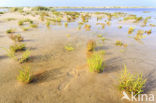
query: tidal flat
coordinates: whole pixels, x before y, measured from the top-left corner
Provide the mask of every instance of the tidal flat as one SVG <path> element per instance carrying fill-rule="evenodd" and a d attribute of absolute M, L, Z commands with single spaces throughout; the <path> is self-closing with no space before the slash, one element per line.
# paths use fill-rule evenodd
<path fill-rule="evenodd" d="M 50 8 L 42 7 L 35 7 L 30 9 L 18 8 L 10 8 L 6 11 L 0 14 L 0 103 L 130 103 L 126 100 L 122 101 L 122 92 L 125 91 L 129 94 L 130 88 L 133 88 L 133 82 L 139 86 L 132 90 L 137 94 L 151 94 L 156 95 L 155 89 L 156 85 L 156 63 L 156 45 L 155 41 L 156 37 L 156 12 L 154 11 L 147 12 L 143 11 L 131 11 L 129 12 L 121 10 L 112 12 L 110 11 L 74 11 L 55 10 Z M 133 78 L 131 85 L 127 85 L 128 88 L 124 87 L 122 82 L 121 77 L 123 76 L 122 71 L 124 71 L 124 65 L 126 65 L 126 70 L 131 74 L 137 75 L 141 74 L 138 84 Z M 143 86 L 140 86 L 142 82 Z M 121 89 L 121 83 L 123 85 Z"/>

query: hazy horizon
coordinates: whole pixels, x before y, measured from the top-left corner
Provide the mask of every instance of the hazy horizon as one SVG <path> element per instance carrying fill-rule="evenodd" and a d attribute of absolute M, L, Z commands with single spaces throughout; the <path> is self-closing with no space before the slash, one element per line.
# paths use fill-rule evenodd
<path fill-rule="evenodd" d="M 0 0 L 0 7 L 12 7 L 29 6 L 39 6 L 56 7 L 68 7 L 66 6 L 71 7 L 100 7 L 111 6 L 109 7 L 113 6 L 130 7 L 156 7 L 156 0 L 136 0 L 138 1 L 134 0 L 123 0 L 125 1 L 121 0 L 56 0 L 58 1 L 54 0 Z"/>

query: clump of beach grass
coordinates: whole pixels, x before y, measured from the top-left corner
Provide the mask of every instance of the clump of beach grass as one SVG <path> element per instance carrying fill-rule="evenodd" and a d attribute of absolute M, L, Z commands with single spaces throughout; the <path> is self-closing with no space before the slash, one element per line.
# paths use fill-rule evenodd
<path fill-rule="evenodd" d="M 22 34 L 10 34 L 8 35 L 10 39 L 16 42 L 21 42 L 25 39 L 20 35 Z"/>
<path fill-rule="evenodd" d="M 12 51 L 14 50 L 4 48 L 5 51 L 6 49 L 7 55 L 7 56 L 11 58 L 16 59 L 15 52 L 16 51 Z"/>
<path fill-rule="evenodd" d="M 96 52 L 94 53 L 89 57 L 87 59 L 88 65 L 89 67 L 89 71 L 92 72 L 97 72 L 98 73 L 103 72 L 104 68 L 104 62 L 103 64 L 104 60 L 102 54 L 100 52 Z"/>
<path fill-rule="evenodd" d="M 96 42 L 93 40 L 89 40 L 87 43 L 87 51 L 90 52 L 94 51 L 94 50 L 96 46 Z"/>
<path fill-rule="evenodd" d="M 15 44 L 11 46 L 10 45 L 10 50 L 15 52 L 20 51 L 22 51 L 26 49 L 26 48 L 25 44 L 17 43 L 19 44 Z"/>
<path fill-rule="evenodd" d="M 19 69 L 19 75 L 18 73 L 17 79 L 18 81 L 24 83 L 25 84 L 29 84 L 32 80 L 31 76 L 30 67 L 26 66 L 27 67 L 23 67 L 20 71 Z"/>
<path fill-rule="evenodd" d="M 19 63 L 23 63 L 27 61 L 28 61 L 28 60 L 30 57 L 30 52 L 31 54 L 30 50 L 26 50 L 19 59 L 18 58 Z"/>
<path fill-rule="evenodd" d="M 22 28 L 23 31 L 27 31 L 31 28 L 29 27 L 22 27 Z"/>
<path fill-rule="evenodd" d="M 50 21 L 48 19 L 46 23 L 47 28 L 51 27 L 50 26 Z"/>
<path fill-rule="evenodd" d="M 24 25 L 24 23 L 25 23 L 33 24 L 33 21 L 32 20 L 27 18 L 27 19 L 20 20 L 18 23 L 19 26 Z"/>
<path fill-rule="evenodd" d="M 65 25 L 63 26 L 68 27 L 68 23 L 67 22 L 63 24 Z"/>
<path fill-rule="evenodd" d="M 39 27 L 38 26 L 37 24 L 30 24 L 30 27 L 35 28 Z"/>
<path fill-rule="evenodd" d="M 150 30 L 145 31 L 145 34 L 146 32 L 149 36 L 152 32 L 151 28 Z"/>
<path fill-rule="evenodd" d="M 117 40 L 115 44 L 116 46 L 120 46 L 127 47 L 128 45 L 123 43 L 122 41 Z"/>
<path fill-rule="evenodd" d="M 84 28 L 88 31 L 92 30 L 91 29 L 91 25 L 87 24 L 85 24 Z"/>
<path fill-rule="evenodd" d="M 123 28 L 121 27 L 123 26 L 118 26 L 119 29 Z"/>
<path fill-rule="evenodd" d="M 15 33 L 15 29 L 10 29 L 6 30 L 7 35 L 8 34 L 13 33 Z"/>
<path fill-rule="evenodd" d="M 134 95 L 137 95 L 142 93 L 145 86 L 146 81 L 147 80 L 143 78 L 142 75 L 143 74 L 134 75 L 128 72 L 127 69 L 126 65 L 124 65 L 124 71 L 121 72 L 121 74 L 119 82 L 119 88 L 122 90 L 124 90 L 129 93 L 133 92 Z"/>
<path fill-rule="evenodd" d="M 132 27 L 129 27 L 128 32 L 128 34 L 131 34 L 134 30 L 136 28 Z"/>
<path fill-rule="evenodd" d="M 74 49 L 71 45 L 67 45 L 63 48 L 68 51 L 73 51 Z"/>

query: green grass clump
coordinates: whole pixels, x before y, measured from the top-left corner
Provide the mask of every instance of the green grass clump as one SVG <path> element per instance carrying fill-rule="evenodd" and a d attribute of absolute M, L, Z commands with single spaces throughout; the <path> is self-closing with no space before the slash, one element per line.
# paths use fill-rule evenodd
<path fill-rule="evenodd" d="M 89 52 L 94 51 L 94 50 L 96 46 L 96 42 L 93 40 L 89 40 L 87 43 L 87 51 Z"/>
<path fill-rule="evenodd" d="M 4 12 L 0 12 L 0 14 L 4 14 Z"/>
<path fill-rule="evenodd" d="M 23 23 L 27 23 L 28 22 L 29 24 L 33 24 L 33 21 L 30 19 L 25 19 L 18 21 L 18 25 L 20 26 L 25 24 Z"/>
<path fill-rule="evenodd" d="M 51 23 L 49 22 L 51 21 L 47 20 L 46 25 L 49 29 Z"/>
<path fill-rule="evenodd" d="M 132 15 L 125 17 L 124 20 L 133 20 L 137 19 L 136 15 Z"/>
<path fill-rule="evenodd" d="M 15 33 L 15 29 L 10 29 L 6 30 L 7 35 L 8 34 L 13 33 Z"/>
<path fill-rule="evenodd" d="M 104 62 L 103 57 L 99 51 L 98 53 L 94 53 L 89 57 L 87 59 L 88 65 L 89 67 L 89 71 L 92 72 L 99 72 L 97 73 L 103 72 L 104 68 L 103 60 Z"/>
<path fill-rule="evenodd" d="M 144 24 L 144 26 L 146 26 L 148 22 L 149 19 L 151 19 L 151 17 L 146 17 L 143 22 Z"/>
<path fill-rule="evenodd" d="M 22 28 L 23 31 L 27 31 L 31 28 L 29 27 L 22 27 Z"/>
<path fill-rule="evenodd" d="M 30 24 L 30 27 L 35 28 L 39 27 L 38 26 L 37 24 Z"/>
<path fill-rule="evenodd" d="M 124 42 L 122 42 L 118 40 L 117 40 L 115 44 L 116 46 L 120 46 L 127 47 L 129 45 L 122 43 Z"/>
<path fill-rule="evenodd" d="M 136 75 L 130 74 L 132 73 L 127 72 L 127 68 L 125 65 L 124 68 L 125 69 L 121 74 L 120 79 L 119 83 L 120 81 L 119 88 L 122 90 L 124 90 L 130 93 L 132 92 L 137 95 L 137 94 L 141 94 L 143 91 L 146 81 L 146 79 L 143 79 L 142 74 Z"/>
<path fill-rule="evenodd" d="M 104 36 L 102 34 L 98 34 L 97 37 L 102 38 Z"/>
<path fill-rule="evenodd" d="M 121 27 L 123 26 L 118 26 L 119 29 L 123 28 Z"/>
<path fill-rule="evenodd" d="M 8 57 L 16 59 L 14 58 L 16 58 L 15 55 L 15 51 L 14 51 L 10 49 L 7 49 L 3 48 L 6 50 L 7 54 Z"/>
<path fill-rule="evenodd" d="M 16 44 L 11 46 L 10 45 L 10 50 L 15 52 L 20 51 L 22 51 L 26 49 L 26 48 L 25 44 Z"/>
<path fill-rule="evenodd" d="M 20 64 L 21 63 L 28 61 L 28 60 L 30 57 L 30 52 L 31 54 L 30 50 L 26 50 L 18 60 Z"/>
<path fill-rule="evenodd" d="M 23 36 L 22 38 L 21 34 L 15 34 L 17 35 L 11 34 L 9 35 L 8 35 L 10 39 L 16 42 L 22 42 L 23 40 Z"/>
<path fill-rule="evenodd" d="M 37 11 L 49 11 L 51 9 L 47 7 L 37 6 L 38 7 L 33 7 L 32 10 Z"/>
<path fill-rule="evenodd" d="M 65 48 L 65 50 L 69 51 L 73 51 L 74 49 L 72 46 L 68 45 L 67 45 L 63 48 Z"/>
<path fill-rule="evenodd" d="M 63 24 L 65 25 L 63 26 L 68 27 L 68 23 L 67 22 Z"/>
<path fill-rule="evenodd" d="M 18 75 L 17 78 L 18 81 L 23 83 L 26 84 L 30 83 L 32 80 L 31 76 L 30 69 L 29 67 L 25 67 L 21 70 L 20 70 Z"/>
<path fill-rule="evenodd" d="M 84 28 L 88 31 L 92 30 L 91 29 L 91 25 L 87 24 L 85 24 Z"/>
<path fill-rule="evenodd" d="M 136 28 L 132 27 L 129 27 L 128 32 L 128 34 L 131 34 L 134 30 Z"/>
<path fill-rule="evenodd" d="M 145 31 L 145 34 L 146 32 L 149 36 L 152 32 L 151 28 L 150 30 Z"/>

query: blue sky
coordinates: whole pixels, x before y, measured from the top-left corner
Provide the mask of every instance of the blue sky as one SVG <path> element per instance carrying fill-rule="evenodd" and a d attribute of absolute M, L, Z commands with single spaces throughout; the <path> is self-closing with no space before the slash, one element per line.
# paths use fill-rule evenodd
<path fill-rule="evenodd" d="M 156 0 L 0 0 L 0 7 L 9 6 L 13 7 L 16 6 L 78 6 L 76 7 L 83 6 L 101 6 L 99 7 L 104 6 L 143 6 L 152 7 L 156 7 Z"/>

